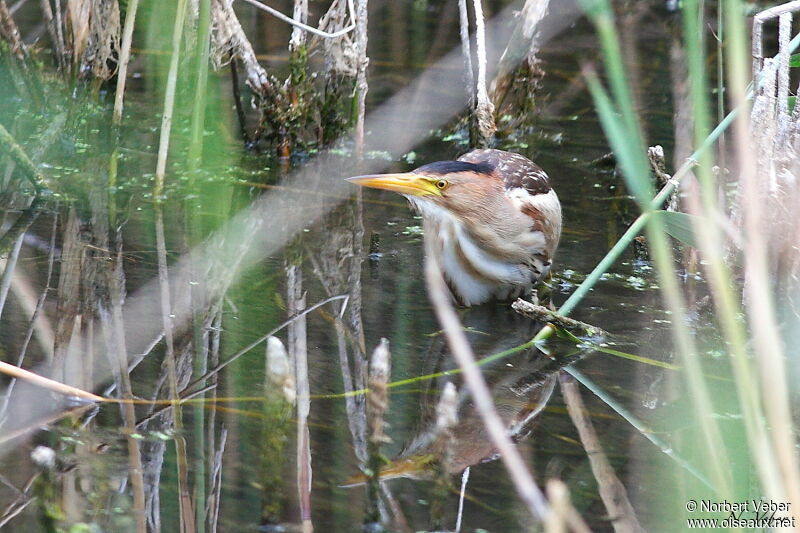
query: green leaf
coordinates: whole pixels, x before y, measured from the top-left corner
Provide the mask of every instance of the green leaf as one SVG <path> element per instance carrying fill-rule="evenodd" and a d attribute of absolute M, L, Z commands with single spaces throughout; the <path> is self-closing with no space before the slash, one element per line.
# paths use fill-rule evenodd
<path fill-rule="evenodd" d="M 692 247 L 699 248 L 698 241 L 694 229 L 695 225 L 702 223 L 699 217 L 680 212 L 662 211 L 656 211 L 652 215 L 660 217 L 666 232 L 674 238 Z"/>
<path fill-rule="evenodd" d="M 789 96 L 788 98 L 788 102 L 789 112 L 793 112 L 796 106 L 797 98 L 797 96 Z"/>
<path fill-rule="evenodd" d="M 800 53 L 798 54 L 794 54 L 790 56 L 789 65 L 791 67 L 800 67 Z"/>

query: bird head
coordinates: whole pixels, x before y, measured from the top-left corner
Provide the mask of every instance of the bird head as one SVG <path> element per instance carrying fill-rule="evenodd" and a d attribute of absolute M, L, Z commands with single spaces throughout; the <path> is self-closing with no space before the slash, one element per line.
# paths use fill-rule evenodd
<path fill-rule="evenodd" d="M 366 175 L 347 179 L 358 185 L 378 189 L 388 190 L 404 195 L 418 211 L 425 216 L 435 216 L 443 210 L 449 215 L 461 218 L 475 214 L 489 207 L 486 200 L 502 194 L 502 183 L 490 178 L 494 169 L 490 166 L 459 161 L 443 161 L 426 165 L 406 173 Z"/>

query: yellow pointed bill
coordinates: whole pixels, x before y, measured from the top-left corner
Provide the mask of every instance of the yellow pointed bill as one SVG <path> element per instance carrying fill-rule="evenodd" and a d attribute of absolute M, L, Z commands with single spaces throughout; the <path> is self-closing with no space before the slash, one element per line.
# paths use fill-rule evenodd
<path fill-rule="evenodd" d="M 396 174 L 382 174 L 358 176 L 349 178 L 346 180 L 361 186 L 392 191 L 401 194 L 417 196 L 434 195 L 441 196 L 441 192 L 436 186 L 434 182 L 428 177 L 411 173 L 400 173 Z"/>

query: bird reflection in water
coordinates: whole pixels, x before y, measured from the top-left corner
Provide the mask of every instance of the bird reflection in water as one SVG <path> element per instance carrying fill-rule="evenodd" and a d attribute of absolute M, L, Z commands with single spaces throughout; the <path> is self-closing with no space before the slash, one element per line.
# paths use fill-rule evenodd
<path fill-rule="evenodd" d="M 381 480 L 387 480 L 402 477 L 417 479 L 428 479 L 433 477 L 440 460 L 447 453 L 449 457 L 447 463 L 448 473 L 458 474 L 467 467 L 498 458 L 498 453 L 458 373 L 439 377 L 421 383 L 421 410 L 419 424 L 398 455 L 381 472 Z M 482 371 L 492 395 L 498 415 L 506 425 L 509 435 L 516 444 L 531 435 L 537 415 L 542 411 L 552 395 L 560 369 L 577 361 L 572 353 L 550 357 L 535 347 L 529 348 L 482 366 Z M 543 325 L 518 315 L 505 306 L 488 304 L 467 310 L 462 317 L 470 342 L 476 354 L 490 355 L 509 350 L 530 341 Z M 449 439 L 440 439 L 436 425 L 438 401 L 447 381 L 452 381 L 458 388 L 458 421 Z M 448 350 L 446 338 L 443 333 L 435 337 L 425 357 L 424 374 L 433 374 L 453 369 L 456 365 Z M 346 482 L 347 487 L 365 482 L 364 476 L 357 476 Z"/>

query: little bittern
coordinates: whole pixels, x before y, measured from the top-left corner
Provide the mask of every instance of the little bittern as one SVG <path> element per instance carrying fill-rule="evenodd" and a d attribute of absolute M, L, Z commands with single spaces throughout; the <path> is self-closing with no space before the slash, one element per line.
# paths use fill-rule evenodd
<path fill-rule="evenodd" d="M 547 175 L 538 165 L 521 155 L 495 149 L 480 149 L 469 152 L 456 160 L 431 163 L 407 173 L 359 176 L 348 179 L 359 185 L 401 193 L 424 218 L 424 239 L 430 239 L 454 299 L 465 306 L 480 304 L 492 298 L 505 299 L 517 297 L 530 290 L 535 283 L 548 273 L 560 237 L 562 220 L 560 203 Z"/>

